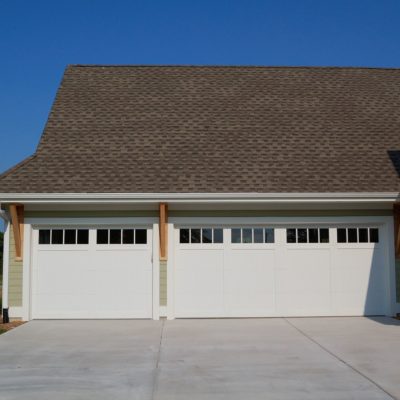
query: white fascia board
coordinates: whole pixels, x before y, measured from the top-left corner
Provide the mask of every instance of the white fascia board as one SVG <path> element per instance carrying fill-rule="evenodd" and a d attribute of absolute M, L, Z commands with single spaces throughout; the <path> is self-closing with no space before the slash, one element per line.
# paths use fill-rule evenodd
<path fill-rule="evenodd" d="M 365 192 L 357 192 L 353 193 L 26 193 L 8 193 L 0 194 L 0 201 L 6 203 L 21 202 L 25 204 L 42 203 L 64 204 L 101 203 L 155 203 L 162 202 L 187 203 L 234 203 L 238 202 L 261 203 L 288 203 L 307 202 L 305 203 L 336 202 L 350 203 L 357 202 L 368 202 L 391 203 L 400 200 L 400 194 L 396 192 L 369 193 Z"/>

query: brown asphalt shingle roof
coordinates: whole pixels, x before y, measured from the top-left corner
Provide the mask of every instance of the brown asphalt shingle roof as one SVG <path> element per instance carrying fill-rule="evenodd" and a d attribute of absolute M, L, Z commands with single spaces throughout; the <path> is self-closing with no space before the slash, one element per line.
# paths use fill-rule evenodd
<path fill-rule="evenodd" d="M 36 153 L 24 162 L 0 176 L 0 193 L 100 193 L 245 192 L 273 193 L 284 192 L 400 192 L 400 69 L 281 67 L 100 66 L 99 66 L 68 66 Z"/>

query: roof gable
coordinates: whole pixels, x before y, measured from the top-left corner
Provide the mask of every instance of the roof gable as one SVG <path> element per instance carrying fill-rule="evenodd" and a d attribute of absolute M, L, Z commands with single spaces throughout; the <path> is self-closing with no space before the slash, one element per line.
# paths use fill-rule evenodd
<path fill-rule="evenodd" d="M 399 192 L 400 180 L 393 157 L 400 149 L 400 69 L 254 67 L 114 66 L 69 66 L 66 71 L 36 153 L 24 163 L 0 177 L 0 192 L 31 193 L 190 193 L 219 193 L 346 192 Z"/>

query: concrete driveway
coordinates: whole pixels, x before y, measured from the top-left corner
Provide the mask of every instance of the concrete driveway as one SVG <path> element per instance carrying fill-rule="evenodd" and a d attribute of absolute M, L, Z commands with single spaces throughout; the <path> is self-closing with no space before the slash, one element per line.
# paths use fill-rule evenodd
<path fill-rule="evenodd" d="M 231 319 L 154 321 L 34 321 L 0 336 L 0 399 L 41 399 L 86 399 L 106 400 L 153 399 L 183 400 L 202 399 L 270 399 L 316 399 L 320 400 L 361 399 L 400 399 L 400 322 L 389 318 L 291 318 L 287 319 Z"/>

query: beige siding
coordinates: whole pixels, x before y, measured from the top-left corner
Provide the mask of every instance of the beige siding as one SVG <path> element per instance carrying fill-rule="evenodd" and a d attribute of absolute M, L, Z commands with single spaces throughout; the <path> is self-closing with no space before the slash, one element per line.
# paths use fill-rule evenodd
<path fill-rule="evenodd" d="M 166 306 L 167 304 L 167 262 L 165 261 L 160 261 L 160 306 Z"/>
<path fill-rule="evenodd" d="M 9 306 L 13 307 L 22 306 L 22 261 L 15 261 L 15 247 L 14 236 L 12 226 L 10 226 L 9 256 Z"/>

